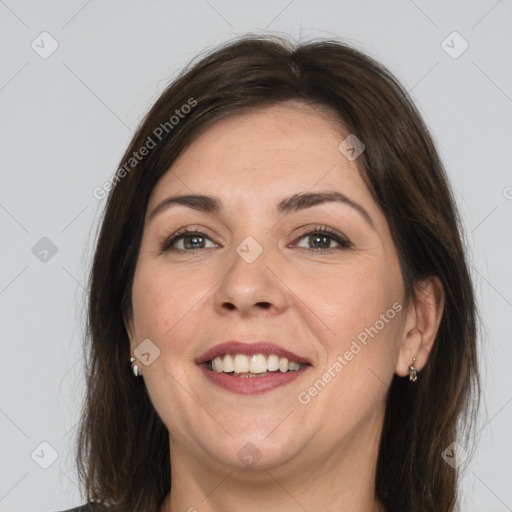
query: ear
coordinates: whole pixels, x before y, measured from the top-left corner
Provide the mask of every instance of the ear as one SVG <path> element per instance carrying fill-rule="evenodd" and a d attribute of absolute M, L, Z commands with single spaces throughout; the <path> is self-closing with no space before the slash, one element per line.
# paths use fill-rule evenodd
<path fill-rule="evenodd" d="M 399 376 L 408 376 L 412 359 L 416 357 L 415 366 L 419 372 L 426 364 L 431 350 L 434 344 L 444 309 L 444 290 L 441 282 L 438 277 L 433 276 L 421 281 L 415 286 L 416 298 L 411 300 L 406 313 L 401 336 L 399 354 L 395 370 Z"/>

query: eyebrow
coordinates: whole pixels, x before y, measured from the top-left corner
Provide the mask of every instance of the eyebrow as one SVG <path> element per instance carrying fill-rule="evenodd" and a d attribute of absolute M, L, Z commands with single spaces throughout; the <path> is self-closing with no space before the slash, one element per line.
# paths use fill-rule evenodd
<path fill-rule="evenodd" d="M 283 199 L 277 205 L 277 212 L 282 215 L 310 208 L 317 205 L 327 203 L 340 203 L 345 204 L 351 207 L 359 213 L 374 230 L 375 224 L 365 208 L 360 205 L 343 194 L 338 192 L 305 192 L 298 193 Z M 170 196 L 162 201 L 156 206 L 148 217 L 148 221 L 152 220 L 156 215 L 166 210 L 175 205 L 181 205 L 199 211 L 217 215 L 221 213 L 222 209 L 222 203 L 217 197 L 205 195 L 193 194 L 188 195 Z"/>

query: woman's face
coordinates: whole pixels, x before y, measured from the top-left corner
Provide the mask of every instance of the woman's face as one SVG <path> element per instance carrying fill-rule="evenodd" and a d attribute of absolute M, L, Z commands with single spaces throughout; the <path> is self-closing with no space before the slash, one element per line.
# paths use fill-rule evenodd
<path fill-rule="evenodd" d="M 156 410 L 170 432 L 171 454 L 182 454 L 217 468 L 299 468 L 336 460 L 347 454 L 375 459 L 385 406 L 384 402 L 397 362 L 400 346 L 403 285 L 396 251 L 385 219 L 359 175 L 352 152 L 338 149 L 345 136 L 328 117 L 301 103 L 288 103 L 225 119 L 208 130 L 186 150 L 156 185 L 149 201 L 133 287 L 133 316 L 129 323 L 131 349 L 142 362 L 143 379 Z M 209 196 L 207 200 L 171 202 L 172 196 Z M 194 234 L 171 238 L 185 230 Z M 261 376 L 246 376 L 251 368 Z"/>

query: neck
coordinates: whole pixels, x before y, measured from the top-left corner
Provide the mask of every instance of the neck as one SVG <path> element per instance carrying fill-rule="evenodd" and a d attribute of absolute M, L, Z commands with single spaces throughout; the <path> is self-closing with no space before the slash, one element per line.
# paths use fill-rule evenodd
<path fill-rule="evenodd" d="M 355 439 L 347 439 L 334 449 L 330 446 L 329 450 L 307 449 L 308 453 L 303 457 L 297 456 L 278 466 L 262 470 L 227 467 L 201 454 L 192 454 L 190 449 L 183 449 L 171 440 L 171 492 L 159 512 L 233 512 L 241 510 L 248 512 L 264 510 L 278 510 L 285 512 L 304 510 L 311 512 L 327 510 L 339 510 L 345 512 L 383 512 L 384 508 L 375 498 L 375 474 L 381 428 L 371 428 L 366 433 L 359 431 Z"/>

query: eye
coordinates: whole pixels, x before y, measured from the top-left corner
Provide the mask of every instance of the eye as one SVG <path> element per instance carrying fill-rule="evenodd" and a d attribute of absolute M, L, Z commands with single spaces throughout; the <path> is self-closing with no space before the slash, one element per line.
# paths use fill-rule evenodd
<path fill-rule="evenodd" d="M 295 245 L 313 253 L 324 252 L 330 252 L 334 250 L 341 250 L 350 248 L 351 244 L 345 237 L 336 231 L 326 226 L 319 226 L 312 230 L 301 235 L 297 240 L 308 239 L 308 246 L 305 247 L 297 243 Z M 171 251 L 180 251 L 191 252 L 200 249 L 205 249 L 218 247 L 205 233 L 195 230 L 184 229 L 164 238 L 160 245 L 160 252 Z M 208 241 L 212 244 L 209 247 L 206 245 Z M 332 246 L 332 241 L 338 245 Z"/>
<path fill-rule="evenodd" d="M 217 247 L 217 245 L 210 240 L 206 234 L 199 231 L 183 230 L 172 235 L 164 240 L 160 247 L 162 252 L 170 250 L 180 250 L 189 252 L 198 249 Z M 206 240 L 209 240 L 213 245 L 209 247 L 205 247 Z"/>
<path fill-rule="evenodd" d="M 347 249 L 351 247 L 351 243 L 342 235 L 336 231 L 326 226 L 320 226 L 311 231 L 310 231 L 300 236 L 299 240 L 306 238 L 308 241 L 308 247 L 297 245 L 309 251 L 318 252 Z M 338 243 L 338 247 L 331 247 L 332 242 Z"/>

